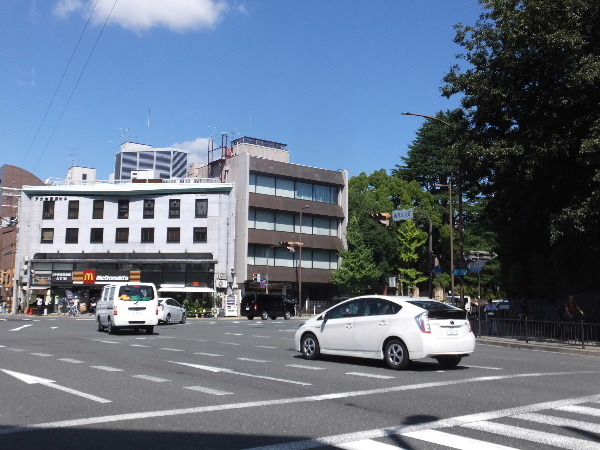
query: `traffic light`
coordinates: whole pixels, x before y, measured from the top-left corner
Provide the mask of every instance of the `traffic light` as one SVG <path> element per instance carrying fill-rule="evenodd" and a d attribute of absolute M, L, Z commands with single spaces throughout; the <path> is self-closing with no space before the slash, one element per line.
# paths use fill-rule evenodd
<path fill-rule="evenodd" d="M 383 213 L 379 213 L 371 214 L 371 217 L 375 218 L 377 220 L 383 225 L 387 227 L 390 225 L 390 220 L 392 215 L 393 214 L 385 212 L 381 212 Z"/>
<path fill-rule="evenodd" d="M 291 252 L 295 252 L 296 247 L 302 246 L 304 244 L 301 242 L 296 242 L 284 241 L 280 241 L 279 244 L 284 247 L 285 247 Z"/>
<path fill-rule="evenodd" d="M 260 282 L 261 280 L 261 274 L 259 273 L 254 273 L 252 277 L 254 282 Z"/>

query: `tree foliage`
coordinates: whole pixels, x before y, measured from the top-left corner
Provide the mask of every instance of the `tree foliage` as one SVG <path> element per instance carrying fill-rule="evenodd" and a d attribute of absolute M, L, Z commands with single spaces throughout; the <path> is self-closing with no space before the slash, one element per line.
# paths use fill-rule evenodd
<path fill-rule="evenodd" d="M 465 70 L 456 65 L 445 77 L 444 95 L 462 94 L 462 106 L 468 111 L 471 130 L 470 141 L 478 143 L 469 149 L 469 178 L 479 180 L 482 192 L 491 198 L 486 212 L 497 233 L 507 286 L 520 295 L 554 296 L 569 289 L 596 289 L 596 274 L 600 267 L 597 255 L 600 248 L 600 159 L 600 4 L 597 0 L 480 0 L 485 12 L 475 26 L 458 25 L 455 41 L 465 49 L 462 57 L 468 64 Z"/>

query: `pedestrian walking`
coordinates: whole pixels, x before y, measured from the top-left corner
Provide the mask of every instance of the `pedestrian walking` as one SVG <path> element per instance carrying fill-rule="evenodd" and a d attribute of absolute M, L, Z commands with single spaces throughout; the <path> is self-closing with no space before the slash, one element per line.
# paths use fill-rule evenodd
<path fill-rule="evenodd" d="M 37 315 L 40 315 L 40 317 L 43 313 L 44 302 L 42 296 L 38 296 L 36 297 L 37 311 Z"/>
<path fill-rule="evenodd" d="M 497 305 L 493 303 L 492 299 L 488 299 L 488 302 L 484 308 L 484 313 L 486 317 L 486 328 L 489 335 L 494 334 L 498 332 L 497 318 L 498 314 L 498 310 Z"/>

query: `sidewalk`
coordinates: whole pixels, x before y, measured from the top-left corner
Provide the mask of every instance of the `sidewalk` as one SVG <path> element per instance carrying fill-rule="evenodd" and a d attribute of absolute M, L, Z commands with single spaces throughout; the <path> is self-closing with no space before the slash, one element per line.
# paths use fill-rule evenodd
<path fill-rule="evenodd" d="M 584 349 L 581 348 L 581 344 L 569 344 L 561 342 L 536 341 L 531 340 L 527 343 L 522 339 L 496 337 L 480 336 L 476 338 L 477 344 L 507 347 L 531 350 L 543 351 L 585 356 L 600 357 L 600 346 L 586 345 Z"/>

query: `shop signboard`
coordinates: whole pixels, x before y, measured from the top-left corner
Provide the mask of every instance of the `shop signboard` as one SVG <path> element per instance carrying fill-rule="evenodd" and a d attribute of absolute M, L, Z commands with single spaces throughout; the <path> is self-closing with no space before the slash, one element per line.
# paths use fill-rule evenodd
<path fill-rule="evenodd" d="M 73 280 L 73 272 L 71 271 L 53 271 L 51 275 L 51 281 L 52 285 L 67 284 L 72 284 Z"/>
<path fill-rule="evenodd" d="M 44 273 L 36 272 L 36 273 L 32 275 L 32 279 L 31 282 L 32 286 L 41 286 L 48 287 L 51 283 L 51 278 L 52 274 L 50 272 L 46 273 Z"/>

